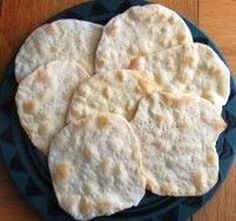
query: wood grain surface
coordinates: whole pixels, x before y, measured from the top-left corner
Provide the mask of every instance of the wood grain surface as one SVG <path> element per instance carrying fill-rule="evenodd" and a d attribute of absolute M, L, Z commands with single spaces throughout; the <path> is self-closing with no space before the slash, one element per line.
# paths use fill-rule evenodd
<path fill-rule="evenodd" d="M 23 41 L 29 33 L 42 23 L 52 16 L 65 9 L 82 2 L 81 0 L 0 0 L 0 78 L 4 76 L 4 72 L 9 64 L 13 59 L 16 53 Z M 162 0 L 154 1 L 165 5 L 177 11 L 201 26 L 207 31 L 220 47 L 225 54 L 228 61 L 234 71 L 236 71 L 236 0 L 219 0 L 215 1 L 211 0 Z M 28 205 L 12 183 L 4 166 L 0 157 L 0 221 L 41 221 L 44 219 Z M 208 205 L 191 218 L 192 221 L 232 221 L 236 220 L 236 170 L 234 167 L 226 183 L 218 194 Z"/>
<path fill-rule="evenodd" d="M 235 75 L 236 73 L 236 0 L 200 0 L 199 5 L 199 24 L 201 28 L 203 28 L 216 43 L 220 48 L 223 52 L 228 62 L 231 67 Z"/>

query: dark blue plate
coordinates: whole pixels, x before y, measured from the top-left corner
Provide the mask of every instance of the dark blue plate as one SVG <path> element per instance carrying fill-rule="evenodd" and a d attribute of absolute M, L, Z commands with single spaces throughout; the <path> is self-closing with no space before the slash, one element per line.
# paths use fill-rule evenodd
<path fill-rule="evenodd" d="M 4 79 L 0 86 L 0 150 L 11 177 L 15 184 L 27 201 L 41 213 L 47 220 L 54 221 L 71 221 L 74 220 L 59 207 L 53 190 L 47 165 L 47 160 L 31 143 L 21 126 L 16 112 L 16 108 L 14 98 L 17 86 L 14 75 L 14 64 L 9 67 Z M 98 218 L 95 220 L 118 220 L 129 221 L 133 220 L 138 221 L 183 221 L 187 219 L 204 205 L 216 193 L 228 174 L 231 165 L 235 154 L 236 144 L 236 129 L 235 125 L 236 121 L 236 88 L 231 77 L 231 92 L 228 103 L 223 110 L 223 116 L 229 126 L 220 136 L 216 145 L 220 160 L 220 168 L 219 181 L 213 189 L 203 196 L 199 197 L 163 197 L 147 192 L 144 198 L 137 207 L 123 211 L 111 216 Z M 147 4 L 145 1 L 137 0 L 109 1 L 105 0 L 100 0 L 78 5 L 59 14 L 49 21 L 53 21 L 58 19 L 69 18 L 81 19 L 103 24 L 116 15 L 124 11 L 134 5 L 142 5 Z M 208 45 L 213 48 L 220 57 L 224 60 L 222 55 L 213 42 L 197 27 L 186 19 L 185 20 L 193 35 L 195 42 L 200 42 Z"/>

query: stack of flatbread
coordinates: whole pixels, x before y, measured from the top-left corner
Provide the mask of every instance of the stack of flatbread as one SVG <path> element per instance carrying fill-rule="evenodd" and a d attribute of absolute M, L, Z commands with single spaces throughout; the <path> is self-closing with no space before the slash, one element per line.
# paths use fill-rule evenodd
<path fill-rule="evenodd" d="M 34 145 L 47 156 L 53 184 L 59 205 L 74 218 L 85 220 L 104 215 L 109 215 L 138 204 L 143 197 L 146 189 L 156 194 L 166 196 L 192 196 L 201 195 L 209 191 L 217 183 L 219 166 L 217 153 L 215 147 L 219 134 L 227 127 L 221 116 L 222 107 L 227 101 L 229 93 L 230 72 L 224 63 L 212 49 L 204 44 L 194 43 L 189 29 L 181 17 L 171 10 L 156 3 L 144 6 L 136 6 L 113 18 L 104 26 L 84 21 L 70 19 L 60 20 L 44 25 L 33 32 L 21 47 L 15 61 L 15 76 L 19 84 L 16 96 L 16 102 L 20 122 Z"/>

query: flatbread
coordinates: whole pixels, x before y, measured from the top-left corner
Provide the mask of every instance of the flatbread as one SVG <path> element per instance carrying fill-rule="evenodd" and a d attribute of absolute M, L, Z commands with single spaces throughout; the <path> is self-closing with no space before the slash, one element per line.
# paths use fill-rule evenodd
<path fill-rule="evenodd" d="M 21 47 L 16 57 L 15 64 L 15 74 L 17 82 L 19 82 L 25 77 L 34 71 L 38 67 L 47 63 L 53 60 L 75 60 L 85 71 L 91 75 L 94 74 L 94 62 L 95 52 L 97 48 L 97 44 L 100 39 L 102 31 L 102 26 L 90 22 L 72 19 L 65 19 L 61 20 L 58 20 L 49 24 L 46 24 L 37 29 L 29 36 Z"/>
<path fill-rule="evenodd" d="M 55 137 L 50 147 L 49 158 L 49 166 L 53 182 L 54 189 L 60 206 L 68 213 L 76 219 L 80 219 L 84 220 L 91 219 L 97 216 L 105 215 L 109 215 L 124 209 L 137 205 L 145 194 L 145 180 L 142 172 L 141 157 L 138 141 L 130 125 L 124 118 L 117 115 L 103 113 L 98 115 L 94 114 L 86 118 L 82 119 L 75 124 L 70 124 L 62 129 Z"/>
<path fill-rule="evenodd" d="M 109 112 L 119 114 L 125 117 L 126 119 L 131 120 L 135 113 L 138 103 L 142 96 L 153 91 L 157 86 L 152 78 L 150 79 L 143 75 L 141 72 L 129 70 L 117 70 L 111 72 L 108 74 L 103 74 L 95 75 L 83 83 L 78 86 L 74 94 L 70 105 L 68 117 L 68 122 L 73 122 L 85 116 L 101 111 L 105 112 Z"/>
<path fill-rule="evenodd" d="M 74 90 L 78 83 L 89 77 L 89 75 L 80 68 L 75 62 L 67 61 L 54 61 L 42 66 L 41 66 L 23 80 L 20 83 L 16 95 L 16 101 L 18 114 L 22 125 L 34 145 L 45 154 L 47 154 L 49 145 L 52 138 L 65 124 L 65 119 L 66 117 L 68 104 L 70 100 Z"/>
<path fill-rule="evenodd" d="M 224 63 L 214 51 L 209 46 L 198 43 L 193 43 L 193 44 L 177 46 L 160 52 L 148 55 L 138 59 L 136 69 L 140 71 L 145 71 L 146 74 L 155 78 L 160 90 L 162 91 L 174 93 L 183 92 L 194 94 L 202 97 L 208 100 L 216 106 L 221 113 L 222 107 L 227 101 L 230 91 L 230 71 Z"/>
<path fill-rule="evenodd" d="M 226 125 L 214 106 L 208 101 L 202 98 L 185 94 L 181 95 L 161 94 L 157 92 L 143 98 L 140 102 L 139 107 L 131 124 L 141 143 L 141 150 L 143 157 L 144 171 L 146 175 L 147 183 L 147 188 L 158 195 L 191 196 L 201 195 L 207 192 L 214 186 L 218 179 L 218 172 L 219 168 L 218 157 L 215 146 L 219 133 L 224 129 Z"/>
<path fill-rule="evenodd" d="M 123 13 L 111 19 L 105 26 L 96 54 L 96 73 L 109 73 L 110 70 L 117 69 L 132 69 L 133 66 L 136 66 L 136 59 L 140 56 L 146 54 L 154 53 L 173 46 L 192 42 L 192 36 L 189 29 L 181 17 L 175 12 L 159 4 L 151 4 L 143 6 L 136 6 L 132 7 Z"/>

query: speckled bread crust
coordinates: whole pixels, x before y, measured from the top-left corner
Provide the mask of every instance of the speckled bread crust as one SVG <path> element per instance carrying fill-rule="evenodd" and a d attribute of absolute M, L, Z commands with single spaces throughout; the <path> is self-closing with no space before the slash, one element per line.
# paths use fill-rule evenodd
<path fill-rule="evenodd" d="M 218 157 L 215 147 L 216 142 L 220 133 L 224 129 L 226 125 L 214 106 L 208 101 L 202 98 L 196 96 L 194 97 L 186 94 L 180 95 L 163 94 L 156 92 L 145 97 L 141 100 L 135 116 L 131 124 L 134 130 L 141 142 L 141 150 L 143 157 L 144 171 L 146 175 L 147 184 L 147 188 L 158 195 L 191 196 L 201 195 L 207 192 L 214 186 L 218 179 L 218 172 L 219 168 Z"/>
<path fill-rule="evenodd" d="M 98 42 L 100 39 L 102 31 L 102 26 L 90 22 L 72 19 L 64 19 L 62 20 L 58 20 L 49 24 L 46 24 L 37 29 L 29 36 L 21 47 L 16 57 L 15 64 L 15 73 L 17 82 L 19 82 L 25 77 L 34 71 L 38 67 L 47 63 L 54 60 L 73 60 L 78 63 L 85 71 L 91 75 L 94 74 L 94 63 L 95 51 L 96 51 Z"/>
<path fill-rule="evenodd" d="M 65 127 L 56 135 L 51 144 L 49 155 L 49 166 L 53 182 L 54 189 L 60 206 L 68 213 L 76 219 L 88 220 L 98 216 L 109 215 L 124 209 L 137 205 L 145 194 L 145 181 L 142 170 L 140 149 L 138 141 L 130 125 L 124 118 L 113 114 L 101 113 L 97 115 L 95 114 L 82 119 L 75 124 L 70 124 Z"/>
<path fill-rule="evenodd" d="M 47 154 L 49 144 L 52 138 L 65 124 L 65 119 L 66 117 L 68 104 L 70 100 L 74 90 L 78 83 L 89 77 L 89 75 L 80 68 L 76 63 L 68 61 L 53 61 L 37 69 L 23 80 L 20 83 L 15 97 L 16 101 L 18 114 L 22 125 L 34 145 L 45 154 Z"/>
<path fill-rule="evenodd" d="M 222 106 L 227 102 L 230 91 L 230 71 L 224 63 L 214 51 L 209 46 L 198 43 L 193 43 L 193 44 L 177 46 L 163 51 L 161 52 L 148 55 L 141 57 L 136 60 L 136 66 L 132 68 L 144 72 L 149 76 L 154 77 L 161 91 L 164 91 L 174 93 L 179 91 L 194 94 L 202 97 L 208 100 L 216 106 L 221 113 L 222 109 Z"/>
<path fill-rule="evenodd" d="M 132 119 L 135 113 L 138 103 L 142 96 L 153 91 L 157 86 L 152 78 L 150 79 L 143 75 L 141 72 L 129 70 L 120 70 L 114 71 L 108 74 L 103 74 L 95 75 L 83 83 L 78 86 L 73 96 L 72 100 L 70 104 L 68 118 L 68 122 L 73 122 L 85 116 L 101 111 L 106 112 L 110 112 L 122 115 L 128 120 Z"/>
<path fill-rule="evenodd" d="M 132 7 L 123 13 L 111 19 L 105 27 L 96 52 L 96 73 L 110 73 L 111 70 L 116 69 L 131 69 L 135 64 L 135 59 L 142 55 L 160 51 L 173 46 L 192 42 L 192 36 L 189 29 L 181 17 L 173 11 L 159 4 L 151 4 L 149 5 Z"/>

